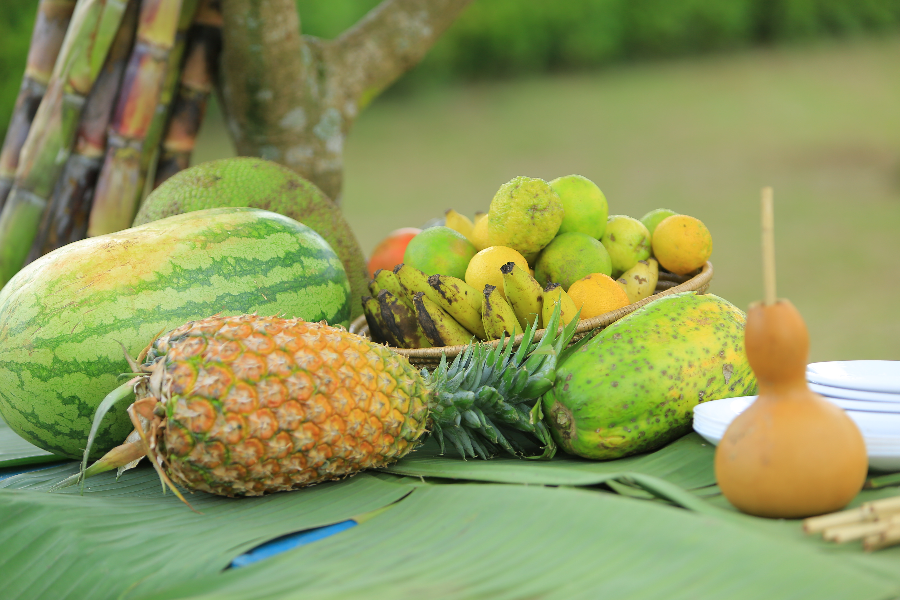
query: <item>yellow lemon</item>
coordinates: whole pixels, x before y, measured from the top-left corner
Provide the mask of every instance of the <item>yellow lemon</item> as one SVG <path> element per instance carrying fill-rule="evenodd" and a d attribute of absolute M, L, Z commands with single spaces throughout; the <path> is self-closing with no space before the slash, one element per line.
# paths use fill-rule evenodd
<path fill-rule="evenodd" d="M 503 295 L 503 279 L 500 267 L 509 262 L 514 262 L 521 268 L 527 271 L 529 267 L 524 257 L 514 249 L 501 246 L 492 246 L 479 251 L 469 262 L 465 274 L 464 281 L 481 293 L 486 285 L 494 285 Z"/>
<path fill-rule="evenodd" d="M 685 215 L 674 215 L 666 218 L 658 224 L 652 237 L 652 246 L 653 254 L 662 267 L 675 274 L 683 275 L 691 272 L 703 266 L 711 255 L 713 246 L 711 235 L 707 227 L 698 219 Z"/>
<path fill-rule="evenodd" d="M 593 273 L 571 284 L 568 294 L 577 307 L 581 309 L 580 319 L 588 319 L 629 305 L 630 302 L 627 295 L 614 279 L 603 273 Z"/>

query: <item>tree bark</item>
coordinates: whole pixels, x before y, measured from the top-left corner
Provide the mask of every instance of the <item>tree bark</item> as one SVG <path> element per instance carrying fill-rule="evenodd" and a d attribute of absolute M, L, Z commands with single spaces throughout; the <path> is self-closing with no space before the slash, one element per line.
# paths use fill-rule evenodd
<path fill-rule="evenodd" d="M 333 41 L 302 35 L 295 0 L 223 0 L 224 31 L 222 61 L 222 96 L 227 125 L 240 155 L 258 156 L 284 164 L 315 184 L 338 204 L 341 196 L 344 141 L 361 109 L 404 73 L 421 60 L 435 42 L 471 0 L 385 0 L 355 25 Z"/>

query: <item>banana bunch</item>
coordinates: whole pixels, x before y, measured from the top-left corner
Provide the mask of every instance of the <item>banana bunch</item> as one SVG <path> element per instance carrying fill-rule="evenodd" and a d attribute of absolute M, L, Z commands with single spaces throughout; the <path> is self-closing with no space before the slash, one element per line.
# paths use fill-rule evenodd
<path fill-rule="evenodd" d="M 503 286 L 486 285 L 481 293 L 461 279 L 440 274 L 428 275 L 412 266 L 401 263 L 391 271 L 380 269 L 369 283 L 370 295 L 362 299 L 364 312 L 373 340 L 402 348 L 426 348 L 468 344 L 474 338 L 488 340 L 521 334 L 537 319 L 543 328 L 552 314 L 556 303 L 561 305 L 563 319 L 571 320 L 577 313 L 574 303 L 558 285 L 546 293 L 531 275 L 512 261 L 501 267 Z"/>

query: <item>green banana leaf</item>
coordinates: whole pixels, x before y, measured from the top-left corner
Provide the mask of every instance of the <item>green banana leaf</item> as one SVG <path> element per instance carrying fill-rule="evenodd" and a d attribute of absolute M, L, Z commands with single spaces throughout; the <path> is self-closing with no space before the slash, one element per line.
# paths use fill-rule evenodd
<path fill-rule="evenodd" d="M 388 472 L 415 477 L 435 477 L 463 480 L 529 484 L 584 486 L 596 485 L 629 473 L 637 473 L 659 478 L 686 489 L 697 489 L 715 484 L 713 466 L 715 447 L 693 432 L 654 452 L 611 461 L 592 461 L 568 455 L 560 451 L 554 459 L 547 461 L 528 461 L 502 456 L 486 460 L 459 460 L 451 449 L 447 447 L 447 456 L 441 456 L 436 442 L 428 441 L 419 449 L 384 470 Z"/>
<path fill-rule="evenodd" d="M 65 460 L 59 457 L 41 449 L 26 441 L 17 434 L 0 417 L 0 469 L 24 465 L 37 464 Z"/>
<path fill-rule="evenodd" d="M 236 557 L 264 542 L 289 533 L 345 521 L 382 508 L 407 495 L 417 484 L 401 478 L 384 478 L 362 474 L 345 481 L 314 486 L 300 491 L 254 498 L 231 499 L 200 493 L 186 495 L 197 512 L 193 512 L 170 493 L 163 496 L 158 478 L 150 467 L 126 472 L 117 483 L 112 472 L 91 479 L 82 497 L 77 486 L 46 494 L 50 485 L 78 471 L 75 463 L 15 476 L 0 482 L 0 596 L 3 600 L 72 598 L 97 600 L 142 595 L 166 585 L 220 572 Z"/>
<path fill-rule="evenodd" d="M 142 600 L 318 599 L 479 598 L 666 598 L 670 600 L 708 598 L 751 599 L 772 598 L 847 599 L 890 598 L 900 592 L 899 582 L 824 555 L 805 544 L 773 539 L 747 528 L 672 508 L 587 490 L 507 485 L 456 484 L 420 487 L 386 511 L 350 530 L 242 569 L 177 583 L 160 592 L 136 597 Z"/>

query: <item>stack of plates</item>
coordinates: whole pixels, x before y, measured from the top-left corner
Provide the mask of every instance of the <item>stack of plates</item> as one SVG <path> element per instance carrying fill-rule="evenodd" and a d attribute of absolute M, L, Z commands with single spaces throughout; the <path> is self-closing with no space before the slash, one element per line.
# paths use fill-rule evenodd
<path fill-rule="evenodd" d="M 900 361 L 873 361 L 820 362 L 807 365 L 807 379 L 811 389 L 845 410 L 849 417 L 856 423 L 863 435 L 867 447 L 870 469 L 886 471 L 900 471 Z M 731 421 L 755 400 L 755 396 L 715 400 L 694 407 L 694 428 L 702 437 L 717 445 Z"/>

